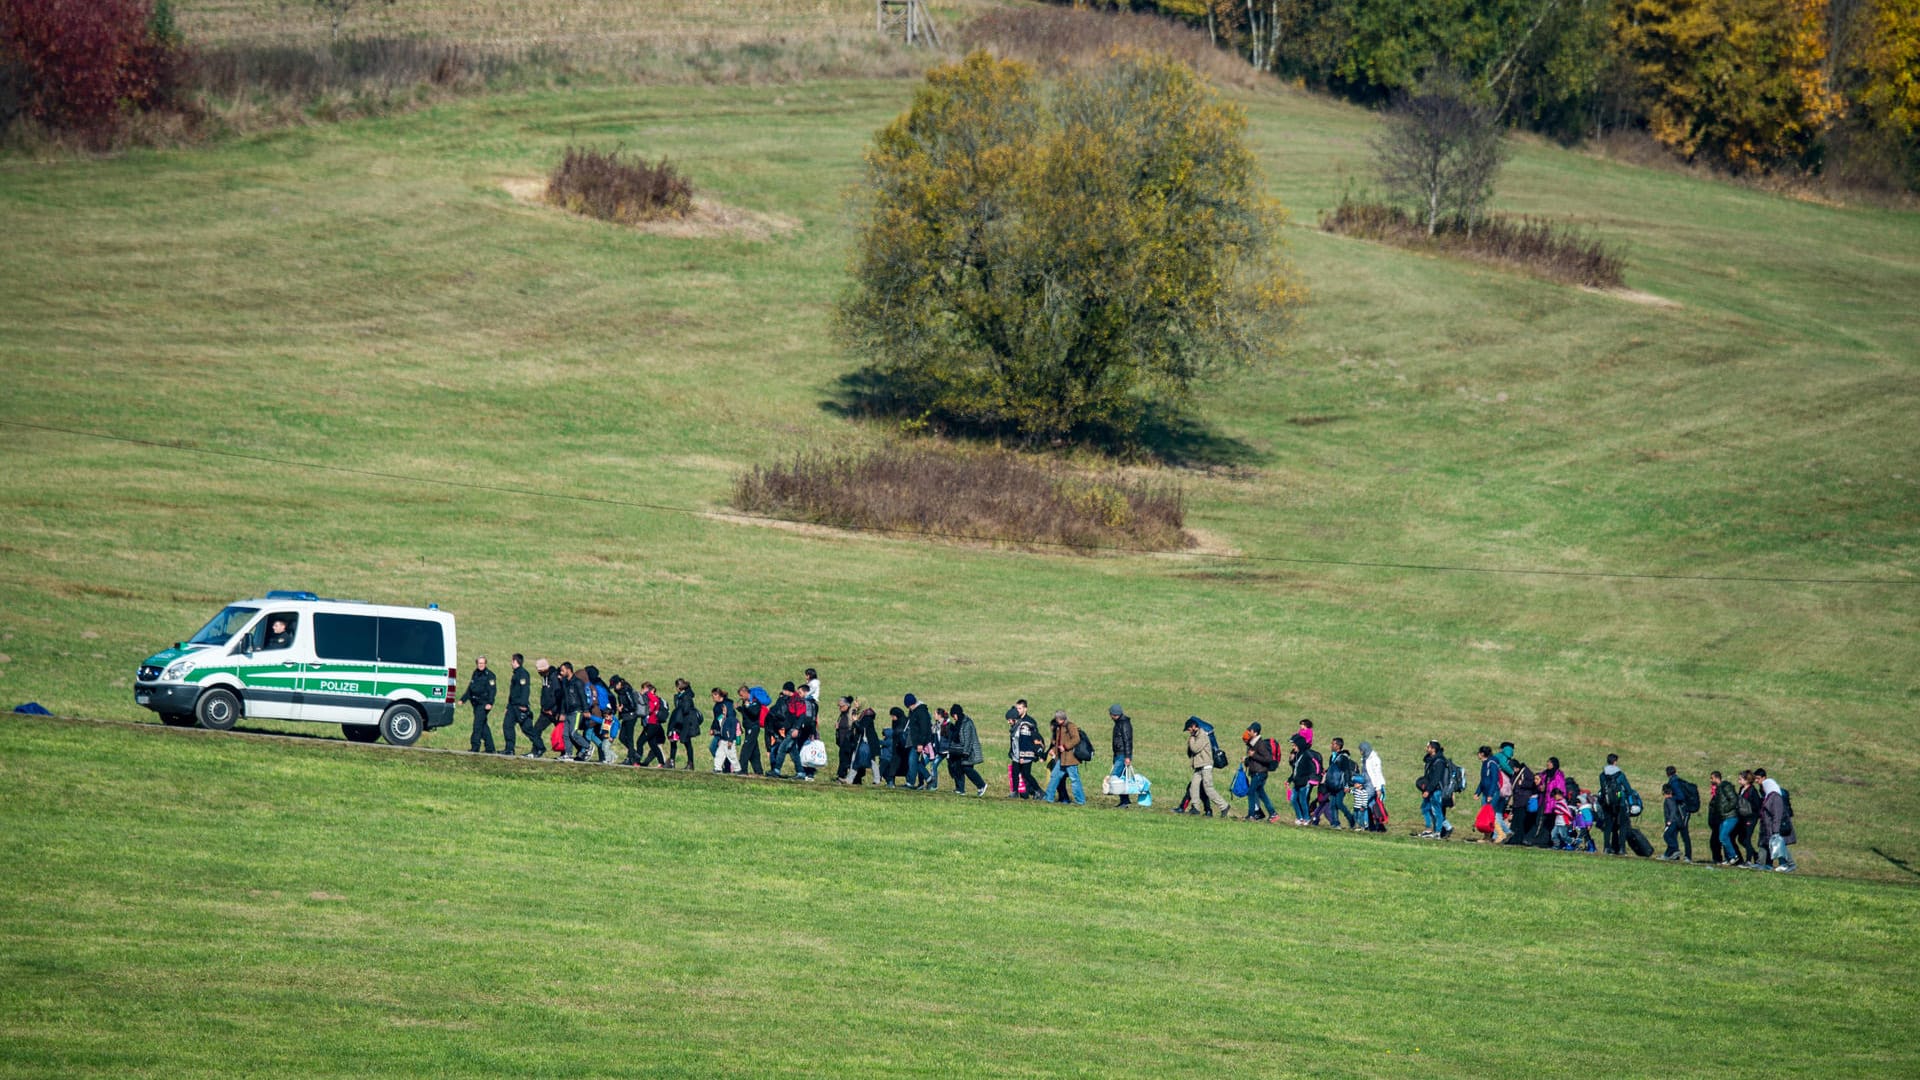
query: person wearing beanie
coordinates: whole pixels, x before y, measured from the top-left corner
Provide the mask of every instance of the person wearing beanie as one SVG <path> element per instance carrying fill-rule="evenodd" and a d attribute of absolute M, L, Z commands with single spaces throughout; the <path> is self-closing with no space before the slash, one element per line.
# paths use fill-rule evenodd
<path fill-rule="evenodd" d="M 1126 714 L 1121 705 L 1116 703 L 1109 707 L 1109 716 L 1112 722 L 1111 744 L 1113 760 L 1111 776 L 1125 778 L 1131 771 L 1131 760 L 1134 749 L 1133 721 Z M 1118 808 L 1125 808 L 1133 805 L 1130 796 L 1123 792 L 1119 797 Z"/>
<path fill-rule="evenodd" d="M 976 797 L 984 797 L 987 785 L 976 767 L 984 761 L 984 753 L 974 721 L 966 714 L 961 703 L 954 703 L 949 711 L 948 736 L 949 749 L 947 763 L 955 794 L 966 795 L 968 780 L 974 784 Z"/>
<path fill-rule="evenodd" d="M 907 711 L 907 734 L 909 753 L 907 760 L 908 787 L 913 790 L 932 789 L 935 783 L 934 760 L 935 726 L 928 706 L 910 693 L 903 698 Z"/>
<path fill-rule="evenodd" d="M 1246 821 L 1276 821 L 1277 810 L 1266 790 L 1269 775 L 1279 766 L 1278 747 L 1275 740 L 1262 734 L 1262 725 L 1257 721 L 1250 724 L 1242 737 L 1248 752 L 1242 763 L 1248 782 Z"/>
<path fill-rule="evenodd" d="M 1081 730 L 1070 721 L 1065 711 L 1057 711 L 1053 716 L 1049 756 L 1051 771 L 1045 788 L 1044 801 L 1050 803 L 1057 802 L 1064 782 L 1069 781 L 1074 805 L 1084 805 L 1086 800 L 1079 772 L 1079 760 L 1075 753 L 1081 738 Z"/>
<path fill-rule="evenodd" d="M 794 759 L 795 777 L 800 775 L 797 757 L 800 744 L 798 738 L 805 711 L 804 698 L 797 692 L 794 681 L 786 681 L 783 685 L 778 698 L 774 703 L 772 723 L 778 735 L 772 741 L 768 778 L 784 778 L 781 768 L 789 757 Z"/>
<path fill-rule="evenodd" d="M 1009 726 L 1009 790 L 1007 798 L 1030 799 L 1041 797 L 1039 786 L 1032 773 L 1033 765 L 1042 752 L 1043 743 L 1038 734 L 1037 724 L 1028 713 L 1027 703 L 1023 698 L 1007 710 L 1005 717 Z"/>
<path fill-rule="evenodd" d="M 1213 741 L 1208 732 L 1202 729 L 1198 717 L 1190 717 L 1186 725 L 1187 739 L 1186 748 L 1192 773 L 1187 791 L 1188 807 L 1185 813 L 1201 812 L 1212 818 L 1217 806 L 1221 820 L 1227 819 L 1230 803 L 1220 795 L 1213 783 L 1214 758 Z M 1194 807 L 1201 804 L 1204 798 L 1205 811 L 1196 811 Z"/>

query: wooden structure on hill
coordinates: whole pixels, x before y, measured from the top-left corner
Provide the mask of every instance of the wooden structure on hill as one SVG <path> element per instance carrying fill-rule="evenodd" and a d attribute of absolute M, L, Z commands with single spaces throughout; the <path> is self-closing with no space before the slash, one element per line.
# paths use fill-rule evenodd
<path fill-rule="evenodd" d="M 883 36 L 895 37 L 910 45 L 927 45 L 937 47 L 941 44 L 937 28 L 923 0 L 876 0 L 877 16 L 877 28 Z"/>

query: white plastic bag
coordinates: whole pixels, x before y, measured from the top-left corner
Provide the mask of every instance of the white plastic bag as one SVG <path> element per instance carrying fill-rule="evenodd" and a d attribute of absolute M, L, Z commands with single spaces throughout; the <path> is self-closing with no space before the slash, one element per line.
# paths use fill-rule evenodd
<path fill-rule="evenodd" d="M 805 767 L 814 768 L 821 768 L 827 766 L 827 753 L 823 742 L 816 738 L 809 741 L 802 746 L 799 755 L 800 764 Z"/>

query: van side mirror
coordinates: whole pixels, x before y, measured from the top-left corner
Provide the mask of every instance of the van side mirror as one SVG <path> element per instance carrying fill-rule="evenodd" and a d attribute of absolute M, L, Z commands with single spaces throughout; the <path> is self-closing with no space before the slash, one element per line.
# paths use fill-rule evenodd
<path fill-rule="evenodd" d="M 253 652 L 253 644 L 251 634 L 243 636 L 232 652 L 238 655 L 251 656 Z"/>

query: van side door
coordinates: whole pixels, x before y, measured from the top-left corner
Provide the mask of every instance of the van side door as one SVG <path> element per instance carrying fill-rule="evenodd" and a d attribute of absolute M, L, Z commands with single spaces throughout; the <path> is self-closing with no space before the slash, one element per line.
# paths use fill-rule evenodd
<path fill-rule="evenodd" d="M 304 720 L 349 724 L 377 724 L 386 701 L 379 692 L 376 673 L 376 647 L 378 624 L 376 616 L 346 613 L 316 612 L 313 616 L 313 658 L 304 664 Z"/>

